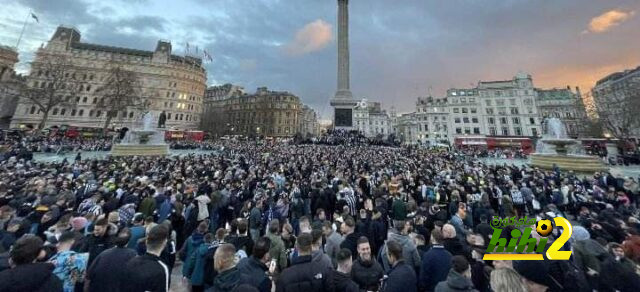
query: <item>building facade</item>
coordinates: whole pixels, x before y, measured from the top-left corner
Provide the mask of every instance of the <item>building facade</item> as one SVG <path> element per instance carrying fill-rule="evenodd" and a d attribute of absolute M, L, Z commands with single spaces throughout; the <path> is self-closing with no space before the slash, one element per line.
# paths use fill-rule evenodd
<path fill-rule="evenodd" d="M 282 137 L 291 137 L 298 133 L 302 134 L 310 122 L 305 125 L 305 118 L 309 118 L 309 113 L 303 116 L 304 106 L 298 97 L 288 92 L 282 91 L 272 91 L 260 86 L 254 94 L 228 94 L 223 98 L 212 98 L 207 100 L 205 108 L 205 116 L 213 115 L 217 117 L 212 122 L 201 125 L 213 136 L 217 137 L 228 135 Z M 211 88 L 207 90 L 220 91 L 220 88 Z M 206 94 L 215 96 L 214 92 Z M 223 96 L 226 91 L 222 90 Z"/>
<path fill-rule="evenodd" d="M 306 137 L 315 137 L 319 135 L 319 131 L 320 127 L 319 125 L 317 113 L 310 107 L 306 105 L 303 105 L 301 116 L 301 127 L 299 132 Z"/>
<path fill-rule="evenodd" d="M 157 115 L 162 111 L 166 112 L 166 127 L 178 129 L 197 129 L 201 119 L 203 102 L 206 85 L 206 73 L 200 58 L 178 56 L 173 54 L 171 43 L 167 41 L 158 41 L 156 48 L 152 51 L 115 47 L 81 42 L 81 35 L 76 29 L 60 26 L 45 46 L 38 49 L 27 81 L 28 86 L 42 86 L 48 82 L 47 74 L 42 69 L 44 63 L 56 57 L 68 60 L 76 71 L 67 77 L 81 83 L 81 92 L 73 106 L 52 109 L 45 127 L 65 125 L 83 127 L 102 127 L 106 118 L 106 111 L 98 106 L 101 97 L 98 89 L 108 81 L 110 67 L 118 66 L 125 70 L 135 72 L 140 82 L 140 98 L 148 100 L 148 109 Z M 29 99 L 21 98 L 11 124 L 13 128 L 23 125 L 38 125 L 43 115 Z M 134 109 L 123 109 L 112 121 L 112 127 L 131 126 L 144 114 Z"/>
<path fill-rule="evenodd" d="M 358 130 L 366 137 L 375 137 L 379 135 L 385 137 L 391 133 L 391 122 L 389 116 L 382 108 L 380 102 L 371 102 L 363 99 L 358 102 L 354 108 L 354 130 Z"/>
<path fill-rule="evenodd" d="M 449 117 L 450 113 L 446 98 L 419 97 L 416 103 L 416 107 L 415 116 L 417 124 L 417 144 L 428 145 L 435 145 L 439 143 L 446 143 L 449 139 Z"/>
<path fill-rule="evenodd" d="M 235 97 L 246 95 L 243 87 L 230 84 L 225 84 L 218 86 L 211 86 L 206 89 L 204 97 L 204 108 L 200 128 L 201 129 L 217 137 L 217 136 L 226 135 L 227 130 L 231 128 L 227 124 L 228 122 L 225 116 L 225 112 L 226 108 L 223 106 L 226 100 Z"/>
<path fill-rule="evenodd" d="M 619 137 L 640 137 L 640 117 L 637 110 L 640 106 L 640 67 L 620 72 L 613 73 L 598 81 L 592 91 L 592 95 L 597 115 L 600 120 L 604 125 L 605 130 L 607 134 Z"/>
<path fill-rule="evenodd" d="M 18 103 L 20 91 L 25 82 L 25 77 L 15 74 L 14 67 L 18 60 L 18 53 L 12 48 L 5 46 L 0 46 L 0 129 L 8 128 L 11 120 L 15 112 Z"/>
<path fill-rule="evenodd" d="M 568 136 L 574 138 L 583 136 L 586 131 L 586 127 L 585 123 L 587 115 L 580 90 L 577 86 L 574 93 L 568 85 L 567 88 L 541 89 L 536 89 L 536 103 L 543 123 L 545 118 L 558 118 L 564 123 Z"/>

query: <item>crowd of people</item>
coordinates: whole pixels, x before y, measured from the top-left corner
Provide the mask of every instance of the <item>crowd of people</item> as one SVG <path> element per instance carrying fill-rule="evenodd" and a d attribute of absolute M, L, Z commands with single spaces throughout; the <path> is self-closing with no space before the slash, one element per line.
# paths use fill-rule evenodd
<path fill-rule="evenodd" d="M 637 206 L 639 187 L 637 179 L 616 177 L 606 172 L 583 176 L 570 172 L 509 165 L 488 165 L 450 150 L 433 152 L 425 149 L 373 146 L 367 144 L 337 145 L 296 145 L 224 140 L 212 143 L 221 150 L 214 153 L 173 157 L 125 157 L 45 163 L 15 157 L 0 162 L 0 291 L 169 291 L 171 287 L 187 285 L 191 291 L 383 291 L 387 292 L 436 291 L 636 291 L 640 285 L 640 223 Z M 491 222 L 495 216 L 502 218 L 518 216 L 541 219 L 563 216 L 572 222 L 573 236 L 561 249 L 573 251 L 569 261 L 484 261 L 483 256 L 494 234 Z M 498 236 L 508 242 L 516 230 L 531 226 L 509 226 Z M 548 239 L 551 243 L 562 233 L 557 230 Z M 173 274 L 181 275 L 180 283 L 171 280 Z"/>

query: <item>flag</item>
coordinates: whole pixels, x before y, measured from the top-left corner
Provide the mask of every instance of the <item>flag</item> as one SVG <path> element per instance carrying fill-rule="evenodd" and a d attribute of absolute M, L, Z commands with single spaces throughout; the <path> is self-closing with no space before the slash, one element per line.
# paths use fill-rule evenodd
<path fill-rule="evenodd" d="M 38 18 L 35 14 L 31 12 L 31 17 L 36 20 L 36 22 L 40 23 L 39 22 L 39 19 Z"/>
<path fill-rule="evenodd" d="M 206 48 L 203 52 L 204 56 L 204 59 L 210 61 L 210 62 L 212 61 L 212 57 L 211 56 L 206 50 Z"/>

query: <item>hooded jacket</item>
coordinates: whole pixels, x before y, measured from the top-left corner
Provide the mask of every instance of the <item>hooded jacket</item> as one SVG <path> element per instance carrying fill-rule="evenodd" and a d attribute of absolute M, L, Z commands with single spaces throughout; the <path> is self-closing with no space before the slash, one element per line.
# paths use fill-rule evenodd
<path fill-rule="evenodd" d="M 391 269 L 388 274 L 388 278 L 384 282 L 381 291 L 386 292 L 417 292 L 417 281 L 414 269 L 410 265 L 406 264 L 404 260 L 399 260 Z"/>
<path fill-rule="evenodd" d="M 218 274 L 215 279 L 212 288 L 206 291 L 219 292 L 230 292 L 234 290 L 240 283 L 241 275 L 236 266 L 232 268 L 224 271 Z"/>
<path fill-rule="evenodd" d="M 420 267 L 421 261 L 420 255 L 412 239 L 407 235 L 400 234 L 397 230 L 393 229 L 388 233 L 388 240 L 394 240 L 402 245 L 403 255 L 403 259 L 407 265 L 416 270 Z M 383 267 L 387 272 L 390 268 L 388 261 L 385 255 L 386 253 L 386 243 L 381 251 Z"/>
<path fill-rule="evenodd" d="M 63 291 L 62 282 L 52 273 L 54 266 L 47 263 L 33 263 L 16 266 L 17 267 L 0 272 L 0 291 L 7 292 L 27 292 L 25 291 L 34 292 L 54 292 Z"/>
<path fill-rule="evenodd" d="M 435 292 L 447 292 L 466 291 L 470 292 L 477 291 L 473 286 L 471 280 L 466 278 L 460 274 L 455 271 L 451 270 L 448 275 L 446 281 L 439 282 L 435 289 Z"/>
<path fill-rule="evenodd" d="M 252 286 L 257 288 L 261 292 L 271 292 L 271 281 L 267 275 L 268 267 L 258 259 L 254 257 L 249 257 L 241 260 L 240 261 L 237 266 L 238 270 L 242 275 L 246 275 L 249 280 L 248 284 Z"/>

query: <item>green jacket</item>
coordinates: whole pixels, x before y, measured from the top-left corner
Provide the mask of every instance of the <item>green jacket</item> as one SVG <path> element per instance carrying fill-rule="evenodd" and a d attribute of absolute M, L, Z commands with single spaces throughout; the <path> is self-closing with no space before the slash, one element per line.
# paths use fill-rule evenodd
<path fill-rule="evenodd" d="M 406 203 L 404 202 L 400 199 L 394 199 L 392 205 L 392 214 L 393 220 L 405 220 L 407 215 L 407 210 Z"/>
<path fill-rule="evenodd" d="M 272 259 L 276 260 L 276 262 L 280 271 L 284 270 L 287 266 L 287 261 L 285 248 L 284 243 L 279 235 L 269 233 L 267 236 L 270 239 L 271 243 L 269 252 Z"/>
<path fill-rule="evenodd" d="M 145 218 L 149 216 L 152 216 L 156 208 L 156 204 L 155 199 L 149 196 L 142 200 L 139 207 L 139 211 L 143 214 Z"/>

